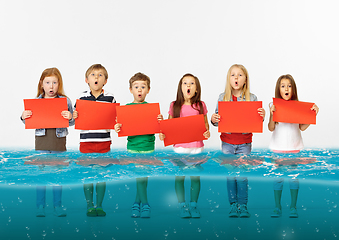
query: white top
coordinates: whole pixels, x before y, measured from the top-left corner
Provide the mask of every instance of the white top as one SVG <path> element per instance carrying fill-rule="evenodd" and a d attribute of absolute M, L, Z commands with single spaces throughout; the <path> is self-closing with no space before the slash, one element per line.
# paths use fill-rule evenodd
<path fill-rule="evenodd" d="M 304 147 L 299 126 L 299 124 L 291 123 L 287 123 L 279 122 L 279 123 L 275 125 L 275 129 L 273 132 L 269 146 L 270 149 L 278 151 L 291 151 L 300 150 Z"/>

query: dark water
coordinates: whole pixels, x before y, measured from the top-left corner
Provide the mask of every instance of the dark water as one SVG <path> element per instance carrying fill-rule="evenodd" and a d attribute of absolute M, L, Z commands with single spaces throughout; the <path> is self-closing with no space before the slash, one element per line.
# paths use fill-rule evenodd
<path fill-rule="evenodd" d="M 215 149 L 195 156 L 175 154 L 171 151 L 144 155 L 127 154 L 124 150 L 101 155 L 85 155 L 73 150 L 63 154 L 37 154 L 33 151 L 2 151 L 0 155 L 0 172 L 1 176 L 0 191 L 0 221 L 1 239 L 192 239 L 337 239 L 339 235 L 338 188 L 338 149 L 320 149 L 308 150 L 292 155 L 277 155 L 264 150 L 255 150 L 249 157 L 227 157 Z M 180 219 L 178 202 L 174 188 L 174 176 L 187 176 L 185 182 L 186 202 L 190 200 L 190 176 L 201 176 L 201 189 L 198 204 L 201 215 L 199 219 Z M 248 211 L 252 215 L 248 218 L 228 218 L 229 205 L 226 180 L 230 176 L 248 177 Z M 107 214 L 105 217 L 86 217 L 86 203 L 83 190 L 83 183 L 103 182 L 107 182 L 103 207 Z M 131 218 L 131 207 L 134 201 L 136 192 L 136 184 L 135 177 L 149 176 L 147 191 L 149 202 L 151 206 L 151 215 L 149 219 Z M 285 179 L 284 188 L 282 192 L 282 216 L 278 218 L 270 218 L 274 207 L 273 181 L 281 176 Z M 289 179 L 299 179 L 300 186 L 297 204 L 299 218 L 289 218 L 289 208 L 291 201 L 289 186 Z M 53 213 L 52 185 L 62 185 L 62 205 L 67 213 L 67 217 L 56 217 Z M 45 217 L 36 217 L 36 185 L 47 185 Z"/>

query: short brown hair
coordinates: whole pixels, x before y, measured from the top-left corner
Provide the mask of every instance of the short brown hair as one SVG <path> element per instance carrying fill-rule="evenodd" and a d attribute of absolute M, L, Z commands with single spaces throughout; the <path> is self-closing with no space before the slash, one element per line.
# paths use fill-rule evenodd
<path fill-rule="evenodd" d="M 137 73 L 133 76 L 131 78 L 129 81 L 130 88 L 132 88 L 132 86 L 133 82 L 138 81 L 146 81 L 148 87 L 150 90 L 150 78 L 146 75 L 142 73 L 139 72 Z"/>
<path fill-rule="evenodd" d="M 103 66 L 100 64 L 94 64 L 88 68 L 85 74 L 85 77 L 88 78 L 88 75 L 94 70 L 102 70 L 104 74 L 106 81 L 108 78 L 108 73 L 104 66 Z"/>

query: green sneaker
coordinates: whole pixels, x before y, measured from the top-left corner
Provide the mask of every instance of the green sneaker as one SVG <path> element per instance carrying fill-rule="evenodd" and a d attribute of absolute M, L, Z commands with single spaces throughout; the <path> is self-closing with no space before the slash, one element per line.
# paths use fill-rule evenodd
<path fill-rule="evenodd" d="M 89 208 L 88 207 L 86 215 L 89 217 L 96 217 L 97 215 L 96 209 L 93 207 Z"/>
<path fill-rule="evenodd" d="M 94 210 L 96 210 L 97 216 L 102 217 L 106 216 L 106 212 L 101 208 L 103 207 L 98 207 Z"/>

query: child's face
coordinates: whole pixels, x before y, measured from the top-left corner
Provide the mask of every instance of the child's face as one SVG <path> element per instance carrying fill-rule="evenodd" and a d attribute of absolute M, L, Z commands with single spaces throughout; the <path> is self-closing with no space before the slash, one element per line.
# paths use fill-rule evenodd
<path fill-rule="evenodd" d="M 132 84 L 132 88 L 130 88 L 130 92 L 133 94 L 134 100 L 133 102 L 136 103 L 141 103 L 145 101 L 145 98 L 147 94 L 148 94 L 150 90 L 147 85 L 147 83 L 146 81 L 142 81 L 138 80 L 139 81 L 134 81 Z"/>
<path fill-rule="evenodd" d="M 230 79 L 230 83 L 233 90 L 242 90 L 244 85 L 246 81 L 246 77 L 244 73 L 241 69 L 237 67 L 233 67 L 231 70 Z"/>
<path fill-rule="evenodd" d="M 181 89 L 183 93 L 184 99 L 186 100 L 190 100 L 194 95 L 195 97 L 196 91 L 196 85 L 195 78 L 194 78 L 190 76 L 186 76 L 188 77 L 184 77 L 184 79 L 182 81 Z"/>
<path fill-rule="evenodd" d="M 100 70 L 93 70 L 88 76 L 85 80 L 86 83 L 89 84 L 90 90 L 96 92 L 102 91 L 103 86 L 107 83 L 107 79 L 106 79 L 103 71 L 99 69 Z"/>
<path fill-rule="evenodd" d="M 281 97 L 285 100 L 290 100 L 292 97 L 292 86 L 290 82 L 290 80 L 286 79 L 282 79 L 280 83 L 280 93 Z"/>
<path fill-rule="evenodd" d="M 42 86 L 45 93 L 45 98 L 53 98 L 57 95 L 59 84 L 58 78 L 55 76 L 48 76 L 50 77 L 45 77 L 42 83 Z"/>

